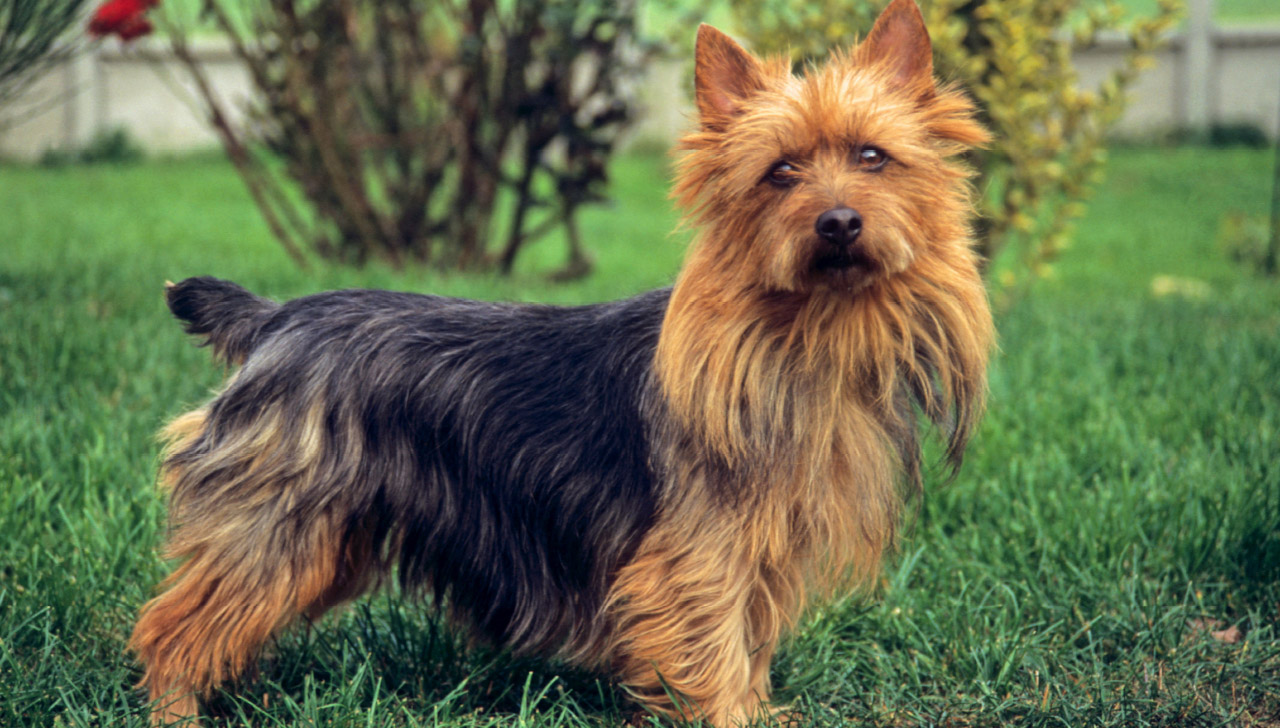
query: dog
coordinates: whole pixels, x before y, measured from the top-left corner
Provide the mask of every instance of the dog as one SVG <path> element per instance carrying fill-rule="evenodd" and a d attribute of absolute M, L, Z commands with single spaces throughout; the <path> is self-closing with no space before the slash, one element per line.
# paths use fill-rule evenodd
<path fill-rule="evenodd" d="M 266 641 L 299 617 L 313 619 L 395 577 L 410 592 L 426 594 L 476 636 L 515 654 L 536 654 L 608 675 L 649 711 L 728 728 L 770 714 L 770 658 L 809 604 L 870 582 L 894 540 L 905 501 L 921 487 L 921 429 L 927 420 L 940 434 L 950 466 L 957 468 L 983 407 L 993 324 L 970 234 L 972 175 L 960 155 L 989 139 L 963 92 L 934 80 L 929 36 L 914 0 L 893 0 L 862 43 L 797 77 L 785 59 L 759 60 L 710 25 L 698 30 L 696 56 L 697 128 L 682 139 L 673 195 L 697 235 L 673 287 L 614 302 L 576 307 L 504 304 L 371 290 L 327 292 L 278 304 L 216 278 L 194 278 L 167 286 L 167 305 L 235 373 L 210 403 L 171 422 L 159 481 L 171 499 L 167 556 L 181 563 L 143 609 L 132 637 L 159 725 L 197 714 L 201 697 L 250 670 Z"/>

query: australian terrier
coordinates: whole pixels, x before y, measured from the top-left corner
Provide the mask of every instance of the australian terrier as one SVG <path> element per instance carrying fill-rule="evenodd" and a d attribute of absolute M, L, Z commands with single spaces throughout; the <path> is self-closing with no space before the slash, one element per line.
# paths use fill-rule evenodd
<path fill-rule="evenodd" d="M 167 287 L 172 312 L 238 370 L 212 402 L 170 423 L 160 483 L 171 493 L 168 556 L 182 563 L 142 611 L 130 644 L 143 661 L 157 724 L 194 715 L 199 697 L 246 672 L 267 640 L 301 615 L 311 620 L 383 583 L 394 569 L 406 590 L 426 593 L 477 636 L 516 654 L 538 654 L 609 675 L 648 709 L 731 727 L 769 713 L 771 655 L 810 601 L 867 582 L 893 540 L 902 502 L 921 483 L 919 416 L 936 425 L 955 468 L 982 408 L 992 323 L 970 237 L 971 173 L 957 156 L 988 138 L 964 94 L 933 79 L 930 40 L 914 0 L 893 0 L 863 43 L 797 78 L 784 58 L 760 61 L 709 25 L 698 30 L 696 53 L 698 128 L 683 139 L 674 194 L 697 236 L 675 286 L 621 301 L 570 308 L 492 303 L 370 290 L 322 293 L 277 305 L 228 282 L 198 277 Z"/>

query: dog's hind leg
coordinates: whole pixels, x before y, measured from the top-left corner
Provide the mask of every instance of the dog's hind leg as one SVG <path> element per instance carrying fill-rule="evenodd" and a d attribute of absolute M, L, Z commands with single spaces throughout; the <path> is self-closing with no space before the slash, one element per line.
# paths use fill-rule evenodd
<path fill-rule="evenodd" d="M 142 682 L 155 702 L 155 723 L 164 724 L 197 713 L 196 700 L 225 681 L 237 678 L 251 667 L 261 648 L 276 632 L 300 615 L 316 620 L 330 607 L 358 595 L 370 582 L 359 570 L 363 547 L 340 542 L 330 523 L 313 523 L 285 550 L 277 550 L 270 535 L 262 533 L 237 534 L 229 530 L 204 541 L 164 584 L 164 591 L 143 607 L 130 643 L 146 668 Z"/>
<path fill-rule="evenodd" d="M 379 572 L 369 535 L 350 526 L 337 506 L 309 511 L 296 509 L 297 492 L 306 482 L 267 482 L 255 480 L 255 472 L 270 468 L 225 469 L 234 484 L 205 479 L 198 490 L 190 485 L 195 475 L 169 459 L 163 481 L 175 490 L 172 530 L 165 555 L 184 561 L 162 586 L 163 591 L 143 607 L 129 644 L 145 667 L 142 681 L 153 702 L 153 723 L 160 726 L 197 714 L 198 698 L 251 669 L 261 648 L 283 627 L 301 615 L 316 619 L 333 605 L 359 595 L 375 581 Z M 196 441 L 203 424 L 198 412 L 176 421 L 170 429 L 177 450 Z M 200 492 L 179 500 L 182 489 Z"/>

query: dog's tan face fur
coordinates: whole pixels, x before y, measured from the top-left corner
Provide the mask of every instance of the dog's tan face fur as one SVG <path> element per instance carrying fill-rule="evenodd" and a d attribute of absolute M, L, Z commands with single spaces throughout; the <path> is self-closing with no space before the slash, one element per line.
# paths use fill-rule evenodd
<path fill-rule="evenodd" d="M 785 59 L 757 61 L 721 32 L 704 25 L 698 34 L 696 82 L 701 129 L 683 142 L 686 149 L 676 195 L 717 249 L 706 254 L 725 257 L 715 273 L 741 274 L 743 284 L 785 292 L 805 292 L 821 287 L 856 295 L 877 281 L 905 272 L 919 256 L 927 256 L 939 245 L 967 245 L 968 189 L 958 182 L 968 174 L 948 158 L 987 139 L 986 132 L 971 119 L 971 105 L 954 90 L 934 88 L 929 40 L 913 3 L 891 5 L 862 45 L 797 78 Z M 823 212 L 844 207 L 857 213 L 862 230 L 851 251 L 838 251 L 814 229 Z"/>
<path fill-rule="evenodd" d="M 757 60 L 724 34 L 706 25 L 699 28 L 695 78 L 700 127 L 682 140 L 673 195 L 698 233 L 674 292 L 659 345 L 658 370 L 676 414 L 704 423 L 703 435 L 726 452 L 751 449 L 733 432 L 822 427 L 811 418 L 800 424 L 769 422 L 741 387 L 786 375 L 797 363 L 826 377 L 840 371 L 868 400 L 889 402 L 901 377 L 939 381 L 945 394 L 965 400 L 980 391 L 991 335 L 990 318 L 970 234 L 972 172 L 957 156 L 988 139 L 970 100 L 954 86 L 937 86 L 932 76 L 931 46 L 921 13 L 912 0 L 895 0 L 882 14 L 865 41 L 796 77 L 786 59 Z M 841 209 L 855 211 L 861 227 L 855 241 L 838 251 L 818 230 L 824 213 Z M 789 359 L 786 350 L 799 347 L 801 359 Z"/>

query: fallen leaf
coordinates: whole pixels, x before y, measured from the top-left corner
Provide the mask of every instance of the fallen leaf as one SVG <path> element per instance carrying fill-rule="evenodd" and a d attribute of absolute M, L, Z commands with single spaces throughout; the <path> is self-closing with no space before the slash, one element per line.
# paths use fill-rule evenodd
<path fill-rule="evenodd" d="M 1234 625 L 1224 630 L 1210 632 L 1211 638 L 1220 642 L 1231 644 L 1235 644 L 1241 641 L 1244 633 L 1236 626 Z"/>
<path fill-rule="evenodd" d="M 1199 618 L 1188 621 L 1188 625 L 1192 630 L 1208 632 L 1211 639 L 1228 644 L 1237 644 L 1243 639 L 1243 633 L 1236 624 L 1222 629 L 1224 623 L 1220 620 L 1209 618 Z"/>

